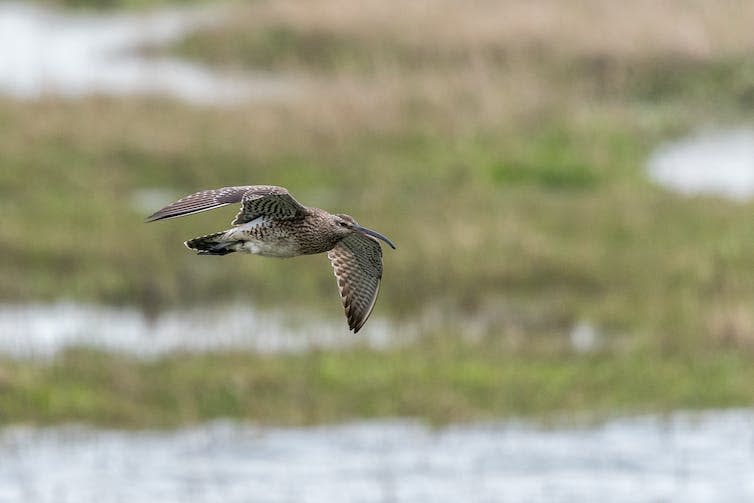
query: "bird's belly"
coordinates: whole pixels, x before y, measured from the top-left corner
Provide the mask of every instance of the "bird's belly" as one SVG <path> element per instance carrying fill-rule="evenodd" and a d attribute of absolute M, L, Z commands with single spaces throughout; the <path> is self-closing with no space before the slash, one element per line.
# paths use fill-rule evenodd
<path fill-rule="evenodd" d="M 229 230 L 226 236 L 226 240 L 237 241 L 236 251 L 265 256 L 276 257 L 293 257 L 301 254 L 299 242 L 291 236 L 290 232 L 280 228 L 276 228 L 263 216 Z"/>
<path fill-rule="evenodd" d="M 293 257 L 300 254 L 298 244 L 290 240 L 280 239 L 271 241 L 252 239 L 247 238 L 240 247 L 242 251 L 252 254 L 274 257 Z"/>

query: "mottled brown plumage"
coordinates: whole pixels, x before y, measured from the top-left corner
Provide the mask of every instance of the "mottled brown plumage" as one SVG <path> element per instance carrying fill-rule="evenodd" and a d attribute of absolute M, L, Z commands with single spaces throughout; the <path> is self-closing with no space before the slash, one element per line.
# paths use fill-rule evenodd
<path fill-rule="evenodd" d="M 266 256 L 287 257 L 326 252 L 333 267 L 349 327 L 357 333 L 367 320 L 375 305 L 382 275 L 382 252 L 379 238 L 395 249 L 394 243 L 381 234 L 361 226 L 350 216 L 342 214 L 331 214 L 322 209 L 303 206 L 282 187 L 257 185 L 230 187 L 202 191 L 187 196 L 159 210 L 147 218 L 147 222 L 189 215 L 234 203 L 241 202 L 241 208 L 233 221 L 230 229 L 185 241 L 186 246 L 202 255 L 223 255 L 235 252 L 244 252 Z"/>

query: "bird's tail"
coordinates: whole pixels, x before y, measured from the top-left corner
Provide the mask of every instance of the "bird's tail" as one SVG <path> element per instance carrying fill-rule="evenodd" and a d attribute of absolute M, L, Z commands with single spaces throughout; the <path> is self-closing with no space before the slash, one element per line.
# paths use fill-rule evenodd
<path fill-rule="evenodd" d="M 234 241 L 228 241 L 224 239 L 226 232 L 222 231 L 216 233 L 198 237 L 189 240 L 184 243 L 189 249 L 197 251 L 199 255 L 225 255 L 237 251 L 238 242 Z"/>

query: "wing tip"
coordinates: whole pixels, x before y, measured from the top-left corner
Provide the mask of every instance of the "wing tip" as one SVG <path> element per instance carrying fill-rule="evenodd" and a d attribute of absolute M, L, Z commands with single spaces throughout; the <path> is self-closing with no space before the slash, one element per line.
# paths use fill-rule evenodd
<path fill-rule="evenodd" d="M 174 218 L 186 215 L 187 213 L 180 213 L 176 214 L 169 212 L 165 212 L 163 208 L 149 216 L 144 220 L 144 223 L 148 223 L 162 220 Z"/>
<path fill-rule="evenodd" d="M 358 317 L 356 316 L 351 316 L 347 315 L 347 319 L 350 331 L 354 333 L 358 333 L 365 324 L 368 318 L 370 313 L 365 316 Z"/>
<path fill-rule="evenodd" d="M 379 293 L 380 291 L 381 281 L 377 283 L 377 288 L 371 301 L 371 302 L 366 311 L 366 314 L 362 314 L 360 317 L 355 317 L 352 321 L 352 317 L 348 315 L 348 309 L 346 308 L 347 319 L 349 326 L 349 330 L 353 331 L 354 334 L 358 333 L 360 329 L 364 326 L 374 311 Z"/>

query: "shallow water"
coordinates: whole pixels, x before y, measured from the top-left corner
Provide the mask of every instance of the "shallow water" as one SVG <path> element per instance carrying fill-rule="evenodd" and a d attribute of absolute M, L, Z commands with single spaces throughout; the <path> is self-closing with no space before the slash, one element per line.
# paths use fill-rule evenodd
<path fill-rule="evenodd" d="M 126 307 L 120 308 L 62 302 L 51 304 L 0 304 L 0 354 L 21 358 L 48 358 L 71 346 L 84 346 L 131 354 L 142 357 L 155 357 L 174 351 L 199 352 L 221 350 L 249 350 L 262 353 L 293 353 L 314 349 L 337 349 L 361 344 L 374 348 L 383 348 L 399 342 L 393 334 L 399 334 L 402 342 L 410 341 L 417 330 L 409 326 L 398 326 L 377 316 L 370 318 L 368 327 L 357 334 L 349 333 L 344 317 L 325 318 L 315 313 L 283 311 L 264 311 L 249 305 L 232 305 L 223 307 L 175 310 L 167 311 L 155 316 L 149 316 L 139 309 Z"/>
<path fill-rule="evenodd" d="M 146 46 L 159 46 L 179 38 L 195 28 L 216 22 L 223 13 L 217 8 L 171 9 L 156 10 L 143 13 L 92 13 L 72 12 L 19 2 L 0 2 L 0 93 L 27 99 L 50 95 L 74 97 L 90 94 L 126 95 L 133 94 L 167 95 L 195 103 L 212 104 L 234 103 L 243 100 L 273 100 L 291 97 L 296 90 L 292 82 L 279 76 L 261 73 L 220 73 L 204 66 L 169 57 L 148 57 L 140 50 Z"/>
<path fill-rule="evenodd" d="M 471 341 L 498 333 L 506 318 L 498 312 L 462 313 L 446 307 L 431 306 L 414 314 L 411 318 L 397 320 L 380 313 L 371 316 L 366 327 L 357 334 L 350 333 L 338 303 L 334 301 L 332 308 L 325 313 L 304 310 L 261 309 L 250 304 L 235 304 L 147 313 L 135 307 L 117 307 L 71 302 L 17 304 L 0 304 L 0 356 L 19 358 L 51 358 L 67 348 L 84 346 L 146 358 L 157 357 L 174 351 L 199 352 L 238 350 L 262 353 L 298 353 L 313 350 L 335 350 L 357 346 L 384 349 L 414 342 L 420 337 L 453 332 Z M 578 320 L 570 330 L 564 329 L 563 335 L 575 353 L 588 353 L 602 347 L 605 341 L 600 327 L 587 320 Z"/>
<path fill-rule="evenodd" d="M 651 157 L 648 163 L 648 173 L 655 182 L 670 189 L 686 194 L 711 194 L 739 200 L 749 199 L 754 193 L 754 129 L 738 129 L 700 132 L 687 138 L 661 146 Z"/>
<path fill-rule="evenodd" d="M 458 426 L 434 430 L 417 423 L 404 421 L 360 423 L 326 427 L 279 429 L 224 422 L 171 432 L 128 432 L 69 427 L 38 429 L 15 427 L 0 430 L 0 502 L 186 502 L 421 502 L 490 502 L 494 501 L 529 502 L 754 501 L 754 410 L 677 413 L 664 418 L 652 416 L 608 421 L 597 426 L 544 428 L 522 422 Z"/>

